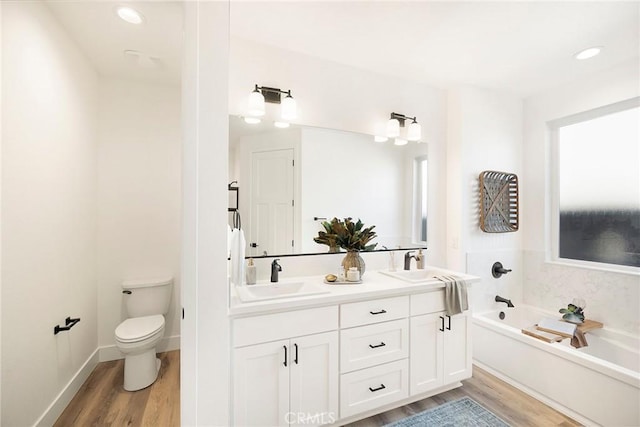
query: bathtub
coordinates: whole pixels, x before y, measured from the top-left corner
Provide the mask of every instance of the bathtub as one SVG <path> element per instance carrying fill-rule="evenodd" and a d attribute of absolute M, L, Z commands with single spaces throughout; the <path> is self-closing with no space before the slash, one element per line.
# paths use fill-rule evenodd
<path fill-rule="evenodd" d="M 636 337 L 604 328 L 586 333 L 589 345 L 580 349 L 571 347 L 568 339 L 555 343 L 548 343 L 523 334 L 521 329 L 535 324 L 544 317 L 558 318 L 559 314 L 540 310 L 529 306 L 519 306 L 515 308 L 501 310 L 505 313 L 504 321 L 499 318 L 500 311 L 473 314 L 473 360 L 477 365 L 579 422 L 588 425 L 619 426 L 640 426 L 640 340 Z"/>

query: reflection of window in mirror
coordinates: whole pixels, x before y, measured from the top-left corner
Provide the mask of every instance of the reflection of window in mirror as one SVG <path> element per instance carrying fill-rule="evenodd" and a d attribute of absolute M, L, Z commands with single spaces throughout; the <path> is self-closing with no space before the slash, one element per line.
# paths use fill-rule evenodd
<path fill-rule="evenodd" d="M 412 238 L 414 244 L 426 244 L 427 240 L 427 162 L 427 156 L 420 156 L 415 158 L 413 163 L 414 189 L 413 193 L 414 197 L 413 206 L 413 227 Z"/>

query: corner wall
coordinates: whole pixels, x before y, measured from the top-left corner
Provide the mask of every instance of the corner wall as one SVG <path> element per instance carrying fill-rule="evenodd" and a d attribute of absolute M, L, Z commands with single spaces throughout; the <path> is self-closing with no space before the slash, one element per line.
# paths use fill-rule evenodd
<path fill-rule="evenodd" d="M 524 235 L 524 302 L 553 311 L 565 306 L 575 297 L 584 298 L 587 304 L 585 311 L 588 317 L 601 321 L 607 326 L 637 335 L 640 328 L 640 288 L 637 274 L 613 272 L 565 265 L 549 261 L 549 257 L 546 251 L 551 237 L 548 226 L 550 213 L 550 171 L 549 140 L 547 128 L 548 121 L 564 117 L 634 97 L 640 94 L 640 65 L 634 60 L 614 68 L 548 91 L 530 97 L 525 100 L 524 156 L 526 160 L 524 174 L 528 190 L 523 195 L 526 208 L 523 213 L 523 221 L 527 226 Z"/>
<path fill-rule="evenodd" d="M 17 426 L 52 423 L 74 393 L 95 364 L 97 321 L 95 263 L 96 115 L 97 75 L 42 2 L 2 2 L 2 9 L 2 249 L 2 390 L 2 425 Z M 82 318 L 72 330 L 54 335 L 53 327 L 64 322 L 66 316 Z"/>

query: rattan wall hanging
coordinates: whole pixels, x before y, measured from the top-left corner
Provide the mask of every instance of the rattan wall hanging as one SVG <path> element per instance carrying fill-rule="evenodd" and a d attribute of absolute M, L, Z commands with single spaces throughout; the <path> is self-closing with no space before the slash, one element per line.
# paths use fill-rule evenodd
<path fill-rule="evenodd" d="M 480 200 L 480 227 L 484 232 L 495 233 L 513 232 L 518 230 L 519 224 L 519 210 L 518 179 L 516 174 L 494 171 L 484 171 L 479 174 Z"/>

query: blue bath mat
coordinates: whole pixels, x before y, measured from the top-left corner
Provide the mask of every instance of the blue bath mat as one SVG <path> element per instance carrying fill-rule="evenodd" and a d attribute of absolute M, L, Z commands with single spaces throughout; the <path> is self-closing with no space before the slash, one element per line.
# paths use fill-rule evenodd
<path fill-rule="evenodd" d="M 443 427 L 510 427 L 504 421 L 469 397 L 465 397 L 458 400 L 445 403 L 439 406 L 389 424 L 385 427 L 422 427 L 426 426 Z"/>

